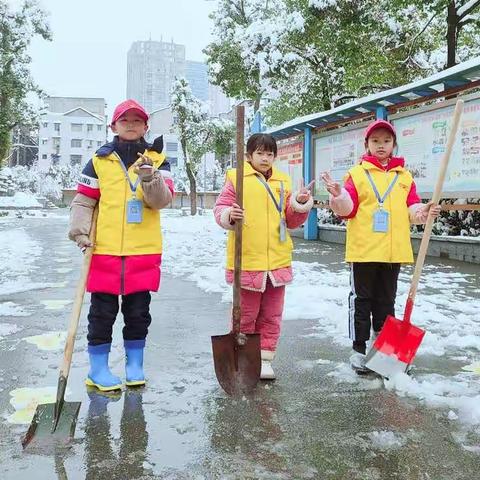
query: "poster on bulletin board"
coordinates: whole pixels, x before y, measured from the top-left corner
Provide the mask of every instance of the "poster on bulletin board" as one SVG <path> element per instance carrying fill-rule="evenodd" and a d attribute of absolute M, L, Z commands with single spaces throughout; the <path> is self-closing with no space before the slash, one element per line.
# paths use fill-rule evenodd
<path fill-rule="evenodd" d="M 433 193 L 440 161 L 445 151 L 451 124 L 454 105 L 450 105 L 433 110 L 425 111 L 413 115 L 392 117 L 391 120 L 395 127 L 397 133 L 398 147 L 398 155 L 405 158 L 406 166 L 412 173 L 419 193 L 426 197 Z M 443 197 L 479 196 L 480 190 L 480 97 L 466 101 L 455 144 L 452 151 L 443 189 Z"/>
<path fill-rule="evenodd" d="M 314 138 L 314 177 L 316 181 L 315 192 L 315 197 L 324 197 L 329 196 L 320 177 L 322 172 L 329 171 L 334 180 L 343 183 L 344 177 L 350 168 L 356 164 L 365 152 L 364 141 L 364 133 L 367 124 L 362 124 L 361 127 L 349 127 L 336 130 L 332 133 L 324 134 Z"/>
<path fill-rule="evenodd" d="M 303 177 L 303 136 L 301 137 L 294 137 L 284 140 L 278 141 L 277 150 L 277 157 L 275 165 L 278 169 L 290 175 L 292 182 L 292 189 L 297 190 L 300 188 Z"/>

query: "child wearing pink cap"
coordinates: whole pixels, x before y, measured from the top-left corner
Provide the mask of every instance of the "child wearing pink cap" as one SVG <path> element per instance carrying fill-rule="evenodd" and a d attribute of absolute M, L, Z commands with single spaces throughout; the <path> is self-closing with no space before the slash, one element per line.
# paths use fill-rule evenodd
<path fill-rule="evenodd" d="M 375 120 L 365 130 L 365 153 L 358 164 L 351 168 L 346 176 L 343 188 L 333 180 L 328 172 L 322 173 L 322 178 L 330 195 L 330 206 L 336 214 L 347 220 L 346 261 L 351 264 L 349 304 L 349 335 L 352 340 L 353 354 L 350 359 L 353 368 L 359 373 L 366 373 L 365 356 L 371 329 L 375 338 L 382 328 L 387 315 L 395 315 L 394 309 L 399 271 L 402 263 L 413 263 L 413 255 L 410 238 L 410 223 L 421 224 L 426 222 L 428 215 L 439 216 L 440 206 L 431 207 L 433 202 L 423 204 L 416 192 L 416 187 L 411 174 L 405 167 L 405 159 L 392 155 L 397 144 L 394 126 L 386 120 Z"/>
<path fill-rule="evenodd" d="M 159 210 L 171 203 L 174 188 L 170 172 L 170 167 L 163 152 L 163 140 L 160 136 L 151 144 L 145 141 L 144 136 L 148 128 L 148 115 L 142 106 L 133 100 L 126 100 L 116 107 L 112 116 L 111 129 L 116 135 L 112 141 L 99 148 L 90 161 L 84 167 L 71 208 L 69 237 L 82 249 L 89 247 L 94 249 L 86 290 L 91 293 L 91 302 L 88 316 L 88 348 L 90 368 L 86 381 L 87 385 L 106 391 L 119 389 L 122 385 L 121 379 L 111 373 L 108 362 L 112 339 L 112 328 L 119 310 L 119 296 L 122 296 L 121 309 L 124 319 L 123 337 L 126 356 L 126 386 L 144 385 L 143 358 L 146 337 L 151 320 L 149 308 L 151 298 L 150 291 L 157 291 L 159 287 L 162 244 Z M 93 212 L 98 203 L 99 208 L 95 246 L 91 244 L 88 237 L 91 226 Z"/>

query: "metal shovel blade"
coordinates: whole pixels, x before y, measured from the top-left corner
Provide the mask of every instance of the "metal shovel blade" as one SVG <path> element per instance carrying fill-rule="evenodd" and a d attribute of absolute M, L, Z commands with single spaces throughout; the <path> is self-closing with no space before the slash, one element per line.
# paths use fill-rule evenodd
<path fill-rule="evenodd" d="M 38 405 L 28 431 L 22 441 L 23 448 L 45 450 L 56 448 L 66 447 L 72 441 L 75 431 L 78 416 L 81 402 L 64 402 L 56 426 L 54 421 L 55 409 L 55 403 L 42 404 Z"/>
<path fill-rule="evenodd" d="M 237 396 L 250 393 L 255 389 L 260 377 L 261 366 L 260 343 L 260 335 L 256 333 L 254 334 L 243 334 L 246 339 L 244 345 L 239 345 L 235 333 L 230 333 L 225 335 L 212 336 L 212 344 L 215 372 L 219 383 L 226 393 L 232 396 Z"/>
<path fill-rule="evenodd" d="M 366 357 L 366 367 L 374 371 L 387 378 L 389 378 L 399 372 L 406 372 L 409 366 L 413 360 L 425 334 L 424 330 L 408 322 L 401 320 L 389 315 L 380 333 Z"/>

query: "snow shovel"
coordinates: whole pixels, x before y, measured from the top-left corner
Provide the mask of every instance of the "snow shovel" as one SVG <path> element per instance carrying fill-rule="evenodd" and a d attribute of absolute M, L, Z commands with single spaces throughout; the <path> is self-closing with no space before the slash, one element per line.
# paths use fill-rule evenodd
<path fill-rule="evenodd" d="M 428 247 L 434 220 L 432 216 L 428 216 L 421 242 L 417 258 L 411 285 L 405 307 L 403 321 L 390 315 L 386 319 L 385 323 L 380 333 L 366 357 L 366 367 L 376 372 L 384 377 L 389 378 L 399 372 L 407 372 L 409 366 L 413 360 L 425 334 L 424 330 L 411 324 L 411 316 L 418 285 Z M 445 152 L 441 161 L 436 184 L 432 199 L 433 205 L 438 205 L 441 195 L 447 168 L 452 149 L 455 141 L 461 114 L 463 110 L 463 100 L 457 100 L 452 122 L 452 127 Z"/>
<path fill-rule="evenodd" d="M 85 249 L 80 279 L 77 285 L 64 352 L 63 361 L 60 369 L 57 389 L 56 402 L 38 405 L 28 431 L 22 441 L 23 448 L 46 450 L 54 449 L 68 446 L 74 435 L 76 424 L 81 402 L 69 402 L 64 400 L 67 382 L 70 369 L 76 334 L 84 296 L 87 278 L 94 248 Z M 93 213 L 91 230 L 89 235 L 90 241 L 94 244 L 96 236 L 96 228 L 98 213 L 98 206 Z"/>
<path fill-rule="evenodd" d="M 260 340 L 260 335 L 256 333 L 252 334 L 245 334 L 240 332 L 241 309 L 240 304 L 240 297 L 241 285 L 240 281 L 242 254 L 242 222 L 235 222 L 235 245 L 234 268 L 232 321 L 232 331 L 225 335 L 211 336 L 215 371 L 219 383 L 226 393 L 232 396 L 236 396 L 251 393 L 254 389 L 259 380 L 261 367 Z M 236 183 L 236 202 L 241 208 L 243 205 L 244 152 L 244 106 L 237 106 L 236 112 L 237 120 L 237 154 Z"/>

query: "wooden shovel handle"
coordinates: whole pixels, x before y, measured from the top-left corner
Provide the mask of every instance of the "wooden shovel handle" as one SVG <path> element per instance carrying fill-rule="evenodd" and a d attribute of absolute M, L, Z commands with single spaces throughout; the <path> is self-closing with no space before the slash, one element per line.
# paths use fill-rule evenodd
<path fill-rule="evenodd" d="M 434 218 L 429 215 L 426 222 L 416 262 L 412 281 L 405 308 L 404 321 L 410 324 L 410 318 L 417 290 L 420 277 L 423 267 L 433 226 Z M 463 100 L 459 99 L 456 104 L 452 119 L 452 127 L 448 139 L 447 146 L 440 164 L 439 170 L 434 192 L 432 198 L 433 205 L 438 205 L 442 193 L 443 185 L 447 170 L 448 164 L 457 135 L 458 128 L 464 104 Z"/>
<path fill-rule="evenodd" d="M 235 225 L 234 273 L 233 296 L 232 325 L 234 334 L 238 334 L 240 331 L 241 310 L 240 305 L 241 283 L 242 253 L 242 236 L 243 222 L 236 220 Z M 244 120 L 245 110 L 243 104 L 236 107 L 236 199 L 236 203 L 243 209 L 243 191 L 244 169 Z"/>
<path fill-rule="evenodd" d="M 68 377 L 73 353 L 74 346 L 85 290 L 88 275 L 94 248 L 90 247 L 85 250 L 82 266 L 80 278 L 77 286 L 72 310 L 70 318 L 69 325 L 64 353 L 64 357 L 60 371 L 60 376 Z M 98 204 L 93 213 L 89 238 L 92 244 L 95 244 L 98 213 Z"/>

